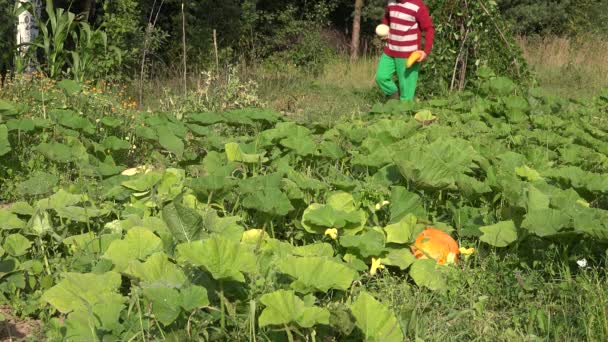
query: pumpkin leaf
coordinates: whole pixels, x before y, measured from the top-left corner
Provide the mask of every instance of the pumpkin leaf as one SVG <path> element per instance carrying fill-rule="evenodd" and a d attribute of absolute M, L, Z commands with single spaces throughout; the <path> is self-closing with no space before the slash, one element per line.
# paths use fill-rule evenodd
<path fill-rule="evenodd" d="M 244 283 L 245 279 L 242 272 L 247 272 L 255 269 L 255 257 L 251 251 L 237 243 L 229 240 L 221 236 L 214 235 L 210 238 L 205 240 L 199 240 L 181 244 L 176 247 L 178 262 L 188 262 L 196 266 L 202 266 L 217 280 L 232 280 Z"/>
<path fill-rule="evenodd" d="M 282 273 L 288 274 L 296 280 L 290 285 L 294 290 L 305 294 L 316 291 L 326 292 L 330 289 L 337 289 L 346 291 L 357 276 L 356 272 L 344 264 L 322 257 L 301 257 L 289 256 L 280 260 L 277 264 L 278 270 Z"/>
<path fill-rule="evenodd" d="M 12 256 L 16 257 L 21 256 L 27 253 L 31 246 L 32 242 L 22 235 L 17 233 L 18 234 L 11 234 L 6 237 L 2 246 L 7 253 Z"/>
<path fill-rule="evenodd" d="M 157 320 L 166 326 L 174 322 L 181 312 L 181 305 L 182 299 L 179 292 L 175 289 L 170 287 L 147 287 L 143 289 L 143 295 L 149 300 L 152 305 L 152 312 Z"/>
<path fill-rule="evenodd" d="M 301 299 L 291 290 L 279 290 L 274 292 L 265 294 L 259 300 L 265 307 L 259 318 L 258 323 L 261 327 L 272 325 L 277 325 L 282 326 L 294 323 L 303 328 L 310 328 L 317 324 L 329 325 L 330 312 L 327 309 L 314 306 L 306 303 Z"/>
<path fill-rule="evenodd" d="M 163 287 L 180 288 L 186 280 L 186 276 L 180 268 L 169 260 L 168 256 L 161 252 L 151 255 L 143 264 L 137 260 L 132 260 L 124 272 L 140 279 L 145 287 Z"/>
<path fill-rule="evenodd" d="M 402 270 L 406 269 L 414 263 L 417 259 L 408 249 L 404 248 L 397 249 L 390 249 L 386 255 L 381 258 L 381 263 L 385 265 L 391 266 L 395 266 Z"/>
<path fill-rule="evenodd" d="M 480 240 L 489 244 L 496 247 L 505 247 L 517 240 L 517 230 L 513 221 L 509 220 L 510 221 L 502 221 L 494 225 L 484 226 L 479 229 L 483 234 L 480 238 Z"/>
<path fill-rule="evenodd" d="M 25 227 L 26 223 L 20 219 L 17 215 L 7 210 L 2 209 L 0 212 L 0 230 L 4 230 L 21 229 Z"/>
<path fill-rule="evenodd" d="M 189 312 L 195 310 L 193 309 L 204 307 L 210 304 L 207 291 L 204 287 L 196 285 L 191 285 L 191 286 L 181 289 L 180 293 L 181 297 L 181 305 L 184 310 Z"/>
<path fill-rule="evenodd" d="M 168 228 L 172 233 L 174 238 L 179 242 L 189 242 L 202 237 L 203 219 L 197 211 L 183 205 L 177 201 L 173 201 L 162 208 L 162 217 Z"/>
<path fill-rule="evenodd" d="M 11 151 L 11 146 L 8 137 L 8 130 L 7 126 L 3 124 L 4 125 L 0 125 L 0 156 L 7 154 Z"/>
<path fill-rule="evenodd" d="M 371 295 L 367 292 L 361 292 L 350 308 L 352 313 L 355 318 L 356 325 L 365 336 L 366 341 L 389 342 L 400 342 L 405 340 L 402 330 L 394 314 L 389 308 L 378 301 Z"/>
<path fill-rule="evenodd" d="M 50 192 L 55 185 L 59 182 L 59 178 L 55 175 L 42 172 L 38 172 L 31 177 L 27 180 L 23 182 L 17 184 L 17 191 L 22 195 L 26 196 L 30 196 L 43 195 Z"/>
<path fill-rule="evenodd" d="M 116 240 L 111 243 L 102 257 L 111 260 L 115 266 L 114 270 L 119 272 L 124 271 L 132 260 L 143 260 L 153 253 L 161 251 L 162 247 L 162 243 L 161 239 L 148 229 L 140 227 L 136 227 L 129 230 L 123 240 Z"/>
<path fill-rule="evenodd" d="M 387 226 L 384 229 L 386 233 L 387 237 L 386 243 L 401 243 L 401 244 L 410 242 L 413 239 L 415 231 L 416 231 L 417 219 L 413 214 L 409 214 L 404 217 L 398 222 Z"/>
<path fill-rule="evenodd" d="M 410 268 L 409 274 L 418 286 L 426 287 L 434 291 L 447 290 L 447 283 L 439 268 L 445 266 L 441 266 L 431 259 L 418 259 Z"/>
<path fill-rule="evenodd" d="M 548 208 L 531 211 L 527 213 L 522 223 L 521 227 L 538 236 L 545 237 L 558 234 L 561 230 L 569 226 L 571 222 L 570 216 L 561 210 Z"/>
<path fill-rule="evenodd" d="M 355 251 L 362 256 L 366 258 L 372 256 L 380 255 L 384 251 L 385 243 L 385 237 L 383 233 L 371 229 L 360 235 L 348 235 L 341 237 L 339 241 L 341 246 L 351 249 Z"/>
<path fill-rule="evenodd" d="M 168 151 L 175 154 L 176 156 L 181 157 L 184 151 L 184 145 L 183 141 L 172 132 L 168 127 L 162 126 L 157 126 L 156 131 L 158 138 L 159 144 Z"/>
<path fill-rule="evenodd" d="M 409 214 L 419 217 L 426 217 L 426 212 L 422 205 L 421 198 L 417 194 L 410 192 L 404 187 L 397 186 L 392 188 L 391 192 L 390 209 L 390 223 L 393 224 L 398 222 Z"/>
<path fill-rule="evenodd" d="M 119 302 L 124 302 L 124 298 L 118 294 L 118 290 L 121 284 L 121 279 L 120 274 L 113 272 L 107 272 L 102 274 L 88 273 L 75 273 L 69 272 L 64 274 L 62 280 L 43 294 L 42 300 L 48 303 L 62 313 L 68 313 L 72 311 L 88 311 L 88 305 L 100 304 L 103 305 L 108 301 Z"/>
<path fill-rule="evenodd" d="M 225 144 L 225 150 L 228 161 L 232 162 L 255 163 L 263 163 L 269 160 L 265 158 L 263 153 L 256 154 L 252 153 L 245 153 L 237 143 L 232 142 Z"/>

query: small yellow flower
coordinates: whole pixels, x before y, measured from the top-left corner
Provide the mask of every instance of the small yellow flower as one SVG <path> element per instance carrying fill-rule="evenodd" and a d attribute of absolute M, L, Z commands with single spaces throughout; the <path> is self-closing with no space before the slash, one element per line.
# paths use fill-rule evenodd
<path fill-rule="evenodd" d="M 465 255 L 470 255 L 474 253 L 475 251 L 475 249 L 471 247 L 471 248 L 460 247 L 459 250 L 460 254 Z"/>
<path fill-rule="evenodd" d="M 377 258 L 372 258 L 372 263 L 370 269 L 370 273 L 371 275 L 375 275 L 376 274 L 378 269 L 385 269 L 385 266 L 381 264 L 382 260 L 381 258 L 375 259 Z"/>
<path fill-rule="evenodd" d="M 335 228 L 330 228 L 325 230 L 324 235 L 326 235 L 333 239 L 334 240 L 336 240 L 338 236 L 338 230 Z"/>

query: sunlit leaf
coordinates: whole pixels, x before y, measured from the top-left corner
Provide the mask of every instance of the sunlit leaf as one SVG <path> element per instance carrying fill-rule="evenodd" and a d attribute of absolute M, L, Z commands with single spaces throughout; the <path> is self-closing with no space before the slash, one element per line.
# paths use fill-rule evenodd
<path fill-rule="evenodd" d="M 366 292 L 361 292 L 355 301 L 350 307 L 352 313 L 355 318 L 356 325 L 361 331 L 365 337 L 366 341 L 389 342 L 399 342 L 404 341 L 405 337 L 397 320 L 394 313 L 385 305 L 376 300 L 373 296 Z"/>
<path fill-rule="evenodd" d="M 317 324 L 329 325 L 330 312 L 326 309 L 307 304 L 292 291 L 283 290 L 279 290 L 274 292 L 263 295 L 259 300 L 265 307 L 259 318 L 258 323 L 261 327 L 272 325 L 283 326 L 289 324 L 294 323 L 303 328 L 310 328 Z"/>

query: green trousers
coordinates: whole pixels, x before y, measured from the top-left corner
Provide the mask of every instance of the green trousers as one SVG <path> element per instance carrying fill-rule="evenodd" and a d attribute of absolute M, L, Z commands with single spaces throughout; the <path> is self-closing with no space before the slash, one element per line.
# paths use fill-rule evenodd
<path fill-rule="evenodd" d="M 376 74 L 376 82 L 382 91 L 388 96 L 392 95 L 399 92 L 401 101 L 410 101 L 414 99 L 420 63 L 416 63 L 409 68 L 406 67 L 406 58 L 397 58 L 391 57 L 383 53 L 380 58 Z M 398 88 L 393 80 L 393 76 L 396 72 L 399 86 Z"/>

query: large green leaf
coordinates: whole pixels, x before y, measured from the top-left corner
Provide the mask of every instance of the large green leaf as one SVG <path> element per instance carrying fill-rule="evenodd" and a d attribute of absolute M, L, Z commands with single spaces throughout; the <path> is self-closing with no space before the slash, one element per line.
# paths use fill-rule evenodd
<path fill-rule="evenodd" d="M 547 208 L 533 211 L 527 213 L 521 226 L 529 231 L 529 232 L 537 235 L 543 237 L 555 235 L 564 229 L 571 226 L 571 220 L 570 216 L 561 210 Z"/>
<path fill-rule="evenodd" d="M 113 272 L 107 272 L 102 274 L 86 273 L 75 273 L 69 272 L 64 274 L 62 280 L 43 294 L 42 299 L 53 306 L 54 308 L 63 313 L 68 313 L 72 311 L 88 311 L 89 305 L 104 304 L 108 301 L 116 302 L 117 301 L 124 302 L 124 298 L 117 293 L 121 285 L 121 279 L 120 274 Z"/>
<path fill-rule="evenodd" d="M 42 195 L 47 193 L 51 191 L 54 186 L 59 182 L 59 178 L 56 175 L 42 172 L 38 172 L 34 174 L 27 180 L 17 184 L 17 191 L 22 195 L 28 196 Z"/>
<path fill-rule="evenodd" d="M 82 90 L 81 84 L 73 80 L 68 79 L 64 79 L 57 83 L 57 87 L 61 89 L 65 92 L 65 95 L 69 97 L 73 96 L 78 93 Z"/>
<path fill-rule="evenodd" d="M 414 238 L 414 234 L 416 230 L 417 220 L 416 216 L 409 214 L 396 223 L 389 225 L 384 228 L 387 236 L 386 243 L 408 243 Z"/>
<path fill-rule="evenodd" d="M 49 112 L 49 116 L 58 123 L 63 126 L 77 131 L 81 131 L 90 134 L 95 134 L 95 126 L 90 120 L 85 117 L 80 115 L 72 110 L 68 109 L 54 109 Z"/>
<path fill-rule="evenodd" d="M 211 233 L 221 235 L 226 238 L 233 241 L 240 241 L 244 228 L 237 223 L 243 219 L 237 216 L 220 217 L 215 210 L 209 209 L 204 211 L 203 216 L 203 222 L 202 224 L 205 229 Z"/>
<path fill-rule="evenodd" d="M 341 246 L 351 249 L 355 251 L 364 257 L 377 256 L 381 254 L 384 250 L 385 244 L 385 237 L 383 233 L 376 230 L 370 229 L 359 235 L 349 235 L 341 237 L 339 241 Z"/>
<path fill-rule="evenodd" d="M 394 314 L 389 308 L 378 301 L 371 295 L 365 291 L 359 294 L 356 300 L 350 307 L 352 313 L 356 321 L 356 326 L 362 331 L 366 341 L 385 342 L 400 342 L 405 340 L 402 330 Z"/>
<path fill-rule="evenodd" d="M 2 156 L 6 154 L 11 151 L 11 148 L 10 143 L 8 139 L 8 129 L 6 125 L 0 125 L 0 156 Z"/>
<path fill-rule="evenodd" d="M 166 326 L 174 322 L 180 314 L 182 298 L 176 289 L 168 287 L 147 287 L 143 289 L 144 296 L 152 303 L 152 311 L 156 319 L 164 325 Z"/>
<path fill-rule="evenodd" d="M 21 220 L 18 216 L 13 213 L 9 211 L 4 209 L 0 209 L 0 230 L 21 229 L 25 227 L 25 222 Z"/>
<path fill-rule="evenodd" d="M 225 150 L 228 161 L 232 162 L 255 163 L 262 163 L 267 161 L 269 159 L 264 157 L 264 153 L 248 153 L 244 152 L 239 144 L 233 142 L 225 144 Z"/>
<path fill-rule="evenodd" d="M 312 207 L 303 216 L 303 220 L 308 224 L 312 226 L 344 228 L 347 224 L 358 223 L 361 221 L 359 213 L 355 211 L 349 212 L 334 209 L 331 205 L 322 205 L 320 206 Z"/>
<path fill-rule="evenodd" d="M 356 206 L 353 196 L 349 193 L 343 192 L 337 192 L 329 195 L 327 199 L 327 205 L 313 203 L 304 211 L 301 222 L 304 229 L 311 233 L 318 233 L 322 234 L 328 228 L 340 228 L 341 234 L 348 235 L 354 235 L 362 230 L 367 220 L 367 214 Z"/>
<path fill-rule="evenodd" d="M 301 257 L 289 256 L 280 260 L 277 264 L 279 271 L 289 275 L 296 279 L 290 286 L 295 290 L 302 293 L 307 293 L 317 291 L 326 292 L 330 289 L 338 289 L 344 291 L 348 289 L 357 276 L 356 272 L 344 264 L 322 257 Z"/>
<path fill-rule="evenodd" d="M 406 188 L 397 186 L 392 188 L 391 192 L 390 209 L 390 223 L 397 223 L 407 215 L 412 214 L 418 217 L 425 217 L 426 213 L 421 200 L 420 196 L 407 190 Z"/>
<path fill-rule="evenodd" d="M 301 130 L 297 130 L 295 134 L 281 140 L 280 143 L 281 145 L 290 149 L 294 151 L 297 155 L 304 156 L 310 156 L 315 154 L 317 148 L 316 144 L 311 135 L 305 133 Z"/>
<path fill-rule="evenodd" d="M 435 291 L 438 290 L 445 290 L 447 287 L 447 283 L 443 274 L 441 273 L 440 268 L 446 266 L 441 266 L 431 259 L 418 259 L 411 267 L 409 273 L 418 286 L 423 286 Z"/>
<path fill-rule="evenodd" d="M 173 234 L 173 237 L 179 242 L 189 242 L 199 238 L 202 236 L 203 224 L 203 219 L 197 211 L 183 205 L 177 201 L 173 201 L 165 206 L 162 211 L 162 216 L 169 229 Z"/>
<path fill-rule="evenodd" d="M 172 132 L 168 127 L 161 126 L 156 127 L 157 131 L 158 139 L 160 145 L 168 151 L 173 153 L 179 157 L 181 157 L 184 151 L 184 145 L 183 141 Z"/>
<path fill-rule="evenodd" d="M 82 194 L 73 194 L 68 192 L 63 189 L 61 189 L 52 195 L 47 198 L 42 199 L 37 202 L 37 208 L 44 210 L 51 209 L 57 209 L 75 205 L 87 200 L 87 196 Z"/>
<path fill-rule="evenodd" d="M 432 190 L 450 189 L 457 190 L 456 181 L 460 175 L 472 173 L 477 167 L 476 162 L 483 159 L 477 151 L 467 142 L 463 140 L 451 138 L 438 139 L 428 145 L 422 144 L 411 144 L 394 155 L 394 161 L 405 178 L 409 179 L 420 188 Z"/>
<path fill-rule="evenodd" d="M 124 150 L 128 150 L 131 146 L 131 144 L 127 141 L 123 139 L 121 139 L 115 136 L 109 136 L 104 139 L 101 143 L 105 148 L 111 150 L 115 151 Z"/>
<path fill-rule="evenodd" d="M 294 323 L 303 328 L 310 328 L 317 324 L 329 325 L 330 312 L 326 309 L 317 307 L 311 304 L 307 304 L 292 291 L 284 290 L 279 290 L 274 292 L 263 295 L 259 300 L 265 307 L 259 318 L 258 323 L 261 327 L 272 325 L 283 326 Z"/>
<path fill-rule="evenodd" d="M 176 247 L 178 261 L 183 262 L 188 262 L 194 265 L 203 267 L 217 280 L 232 280 L 242 282 L 246 281 L 242 272 L 247 272 L 255 269 L 255 257 L 249 249 L 240 245 L 221 236 L 214 235 L 210 238 L 205 240 L 199 240 L 187 243 L 182 243 Z"/>
<path fill-rule="evenodd" d="M 157 195 L 161 201 L 169 201 L 175 199 L 182 191 L 184 186 L 185 176 L 185 171 L 181 169 L 172 168 L 168 168 L 164 173 L 162 178 L 158 186 L 157 191 Z"/>
<path fill-rule="evenodd" d="M 140 279 L 145 287 L 169 287 L 180 288 L 186 280 L 186 276 L 180 268 L 169 260 L 168 256 L 161 252 L 159 252 L 150 256 L 143 264 L 137 260 L 132 260 L 128 266 L 124 273 L 131 275 Z"/>
<path fill-rule="evenodd" d="M 208 297 L 207 291 L 203 286 L 193 285 L 186 288 L 181 289 L 181 305 L 184 310 L 189 312 L 197 308 L 208 306 L 210 303 Z"/>
<path fill-rule="evenodd" d="M 381 258 L 381 264 L 392 266 L 395 266 L 402 270 L 405 270 L 417 260 L 415 256 L 411 252 L 408 248 L 391 248 L 387 254 Z"/>
<path fill-rule="evenodd" d="M 129 178 L 129 180 L 121 182 L 121 185 L 129 189 L 139 192 L 143 192 L 147 191 L 151 189 L 162 179 L 163 175 L 162 173 L 153 171 L 146 173 L 138 174 Z"/>
<path fill-rule="evenodd" d="M 2 246 L 6 252 L 10 255 L 15 257 L 23 255 L 27 253 L 31 246 L 32 242 L 22 235 L 17 233 L 18 234 L 11 234 L 6 237 Z"/>
<path fill-rule="evenodd" d="M 103 255 L 103 258 L 111 260 L 115 266 L 114 270 L 120 272 L 125 270 L 131 261 L 136 260 L 143 260 L 148 256 L 154 253 L 162 250 L 162 243 L 161 239 L 148 229 L 140 227 L 136 227 L 129 230 L 123 240 L 114 240 Z"/>
<path fill-rule="evenodd" d="M 86 207 L 70 206 L 65 207 L 60 207 L 56 209 L 57 215 L 62 218 L 77 222 L 90 222 L 90 219 L 103 216 L 109 213 L 111 211 L 108 209 L 100 209 L 93 207 Z"/>
<path fill-rule="evenodd" d="M 286 194 L 275 188 L 264 188 L 259 191 L 246 195 L 243 201 L 243 205 L 245 208 L 254 209 L 272 216 L 284 216 L 291 212 L 294 208 Z"/>
<path fill-rule="evenodd" d="M 517 230 L 513 221 L 502 221 L 493 225 L 485 226 L 481 227 L 480 230 L 483 234 L 480 238 L 480 240 L 489 244 L 496 247 L 505 247 L 517 240 L 518 235 Z"/>

